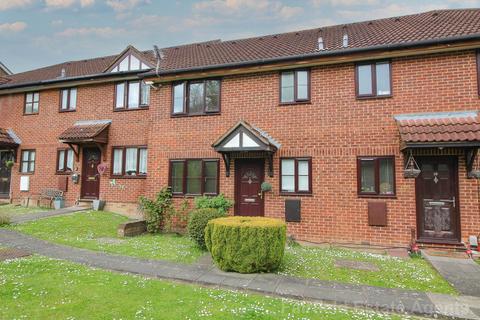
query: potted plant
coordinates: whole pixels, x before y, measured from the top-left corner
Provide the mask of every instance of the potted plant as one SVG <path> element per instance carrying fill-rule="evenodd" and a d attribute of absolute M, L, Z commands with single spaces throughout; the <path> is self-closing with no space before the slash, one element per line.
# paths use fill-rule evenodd
<path fill-rule="evenodd" d="M 272 185 L 268 182 L 263 182 L 261 185 L 261 191 L 264 192 L 268 192 L 272 190 Z"/>
<path fill-rule="evenodd" d="M 63 196 L 56 196 L 53 201 L 53 205 L 55 210 L 57 210 L 61 209 L 65 207 L 65 204 Z"/>
<path fill-rule="evenodd" d="M 11 169 L 14 165 L 14 161 L 12 160 L 9 160 L 5 161 L 5 166 L 9 169 Z"/>
<path fill-rule="evenodd" d="M 93 210 L 98 211 L 102 211 L 104 209 L 106 201 L 98 199 L 99 200 L 93 200 L 92 204 L 93 208 Z"/>

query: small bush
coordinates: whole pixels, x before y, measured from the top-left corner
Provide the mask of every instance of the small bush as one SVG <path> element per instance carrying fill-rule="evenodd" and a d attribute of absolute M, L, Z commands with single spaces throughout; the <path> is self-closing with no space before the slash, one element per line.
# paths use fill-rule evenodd
<path fill-rule="evenodd" d="M 203 208 L 194 210 L 190 213 L 187 228 L 189 237 L 196 242 L 199 247 L 206 250 L 205 239 L 205 229 L 209 221 L 217 218 L 224 217 L 225 213 L 220 212 L 218 209 L 208 208 Z"/>
<path fill-rule="evenodd" d="M 10 224 L 11 220 L 11 218 L 9 214 L 4 213 L 0 213 L 0 226 L 5 226 Z"/>
<path fill-rule="evenodd" d="M 229 209 L 233 206 L 233 201 L 232 201 L 228 199 L 222 194 L 219 195 L 214 197 L 208 196 L 196 197 L 195 200 L 195 208 L 197 209 L 210 208 L 216 209 L 222 213 L 227 213 Z"/>
<path fill-rule="evenodd" d="M 169 187 L 164 187 L 156 196 L 154 200 L 149 199 L 142 196 L 139 200 L 139 205 L 140 209 L 144 214 L 147 224 L 147 231 L 151 233 L 156 233 L 160 231 L 165 218 L 171 216 L 174 210 L 172 198 L 172 193 Z"/>
<path fill-rule="evenodd" d="M 237 217 L 239 216 L 214 219 L 209 222 L 205 231 L 205 240 L 206 246 L 210 252 L 214 261 L 219 268 L 225 271 L 234 271 L 242 273 L 269 272 L 278 268 L 283 258 L 286 240 L 286 225 L 282 220 L 259 217 Z"/>

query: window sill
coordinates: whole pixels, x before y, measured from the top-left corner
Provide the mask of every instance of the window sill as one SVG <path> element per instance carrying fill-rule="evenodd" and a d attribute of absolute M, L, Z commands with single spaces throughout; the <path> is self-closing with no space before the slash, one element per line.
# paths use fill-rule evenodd
<path fill-rule="evenodd" d="M 280 192 L 279 195 L 282 196 L 291 196 L 300 197 L 298 196 L 312 197 L 313 195 L 313 193 L 300 193 L 290 192 L 292 193 L 288 192 Z"/>
<path fill-rule="evenodd" d="M 32 116 L 39 115 L 38 111 L 37 113 L 24 113 L 23 116 Z"/>
<path fill-rule="evenodd" d="M 71 175 L 72 173 L 72 171 L 64 172 L 58 172 L 58 171 L 54 174 L 59 175 Z"/>
<path fill-rule="evenodd" d="M 114 108 L 114 112 L 121 112 L 136 111 L 149 110 L 149 106 L 140 106 L 142 107 L 134 108 L 124 108 L 118 109 Z"/>
<path fill-rule="evenodd" d="M 171 118 L 176 118 L 193 117 L 212 116 L 221 115 L 221 113 L 219 112 L 211 112 L 211 113 L 193 114 L 171 114 Z"/>
<path fill-rule="evenodd" d="M 285 102 L 283 103 L 281 102 L 280 101 L 279 106 L 283 106 L 300 105 L 310 105 L 313 103 L 310 100 L 309 101 L 305 101 L 291 102 Z"/>
<path fill-rule="evenodd" d="M 112 175 L 111 174 L 110 179 L 146 179 L 147 177 L 147 175 L 135 176 L 116 176 Z"/>
<path fill-rule="evenodd" d="M 219 195 L 217 194 L 173 194 L 171 195 L 175 198 L 192 198 L 205 196 L 209 196 L 213 197 Z"/>
<path fill-rule="evenodd" d="M 34 175 L 34 172 L 19 172 L 20 175 Z"/>
<path fill-rule="evenodd" d="M 358 198 L 366 198 L 383 199 L 397 199 L 397 196 L 395 195 L 384 195 L 366 194 L 358 194 Z"/>
<path fill-rule="evenodd" d="M 59 113 L 69 113 L 76 112 L 76 109 L 72 110 L 61 110 L 60 108 Z"/>
<path fill-rule="evenodd" d="M 393 95 L 389 94 L 391 95 L 372 96 L 356 96 L 356 99 L 359 100 L 367 100 L 384 99 L 393 98 Z"/>

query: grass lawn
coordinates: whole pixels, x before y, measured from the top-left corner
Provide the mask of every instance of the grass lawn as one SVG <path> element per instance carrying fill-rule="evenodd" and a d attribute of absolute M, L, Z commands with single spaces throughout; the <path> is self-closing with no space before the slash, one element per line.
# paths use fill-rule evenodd
<path fill-rule="evenodd" d="M 81 265 L 35 256 L 30 258 L 0 262 L 0 319 L 201 319 L 320 319 L 324 320 L 335 319 L 410 319 L 404 315 L 398 316 L 371 311 L 350 309 L 328 305 L 310 303 L 217 289 L 211 289 L 150 279 L 89 268 Z"/>
<path fill-rule="evenodd" d="M 51 210 L 50 208 L 38 207 L 28 207 L 28 208 L 20 206 L 14 205 L 0 205 L 0 214 L 9 214 L 13 216 L 14 215 L 30 214 L 32 213 L 43 212 Z"/>
<path fill-rule="evenodd" d="M 204 254 L 189 238 L 171 234 L 152 235 L 148 234 L 131 238 L 117 238 L 117 228 L 119 224 L 126 222 L 128 218 L 113 213 L 105 212 L 90 211 L 49 218 L 10 227 L 16 230 L 49 241 L 66 245 L 117 254 L 152 259 L 157 259 L 185 263 L 192 263 Z"/>
<path fill-rule="evenodd" d="M 406 289 L 451 294 L 457 293 L 424 259 L 402 259 L 383 255 L 336 248 L 317 248 L 294 245 L 287 247 L 283 263 L 278 273 L 286 275 L 384 287 Z M 116 237 L 116 229 L 119 224 L 124 222 L 128 219 L 116 214 L 92 211 L 88 212 L 50 218 L 9 227 L 19 231 L 52 242 L 78 247 L 130 256 L 173 261 L 184 263 L 191 263 L 197 260 L 203 253 L 189 238 L 175 235 L 145 235 L 132 238 L 120 239 Z M 379 271 L 356 270 L 348 268 L 338 268 L 334 266 L 335 259 L 340 259 L 369 262 L 378 267 Z"/>
<path fill-rule="evenodd" d="M 445 280 L 422 258 L 404 259 L 384 255 L 337 248 L 318 248 L 295 245 L 287 247 L 282 265 L 279 271 L 280 274 L 325 280 L 329 280 L 391 288 L 398 288 L 432 292 L 450 294 L 457 294 L 456 290 Z M 334 264 L 337 259 L 369 262 L 378 267 L 380 271 L 369 271 L 335 267 Z"/>

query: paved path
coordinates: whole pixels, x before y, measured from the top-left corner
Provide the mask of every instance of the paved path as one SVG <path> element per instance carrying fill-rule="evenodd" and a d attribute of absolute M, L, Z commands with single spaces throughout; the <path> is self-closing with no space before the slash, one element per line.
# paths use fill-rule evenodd
<path fill-rule="evenodd" d="M 461 294 L 480 297 L 480 266 L 470 259 L 463 259 L 448 257 L 433 256 L 422 250 L 422 254 L 445 279 L 457 289 Z M 480 305 L 478 307 L 480 310 Z"/>
<path fill-rule="evenodd" d="M 144 275 L 151 277 L 181 281 L 191 283 L 232 289 L 253 291 L 268 295 L 358 307 L 366 307 L 379 310 L 430 316 L 453 316 L 458 319 L 480 319 L 480 313 L 475 315 L 473 307 L 480 306 L 480 298 L 470 297 L 454 297 L 446 295 L 430 294 L 413 291 L 346 284 L 310 279 L 304 279 L 271 274 L 247 274 L 225 273 L 205 262 L 194 265 L 187 265 L 164 261 L 147 260 L 104 253 L 54 244 L 41 240 L 10 230 L 0 229 L 0 244 L 40 254 L 48 257 L 72 261 L 94 267 L 121 272 Z"/>
<path fill-rule="evenodd" d="M 80 211 L 87 210 L 86 208 L 82 207 L 78 207 L 74 206 L 74 207 L 63 208 L 63 209 L 40 212 L 28 214 L 19 215 L 15 215 L 11 217 L 11 223 L 16 224 L 37 220 L 54 216 L 62 215 Z"/>

